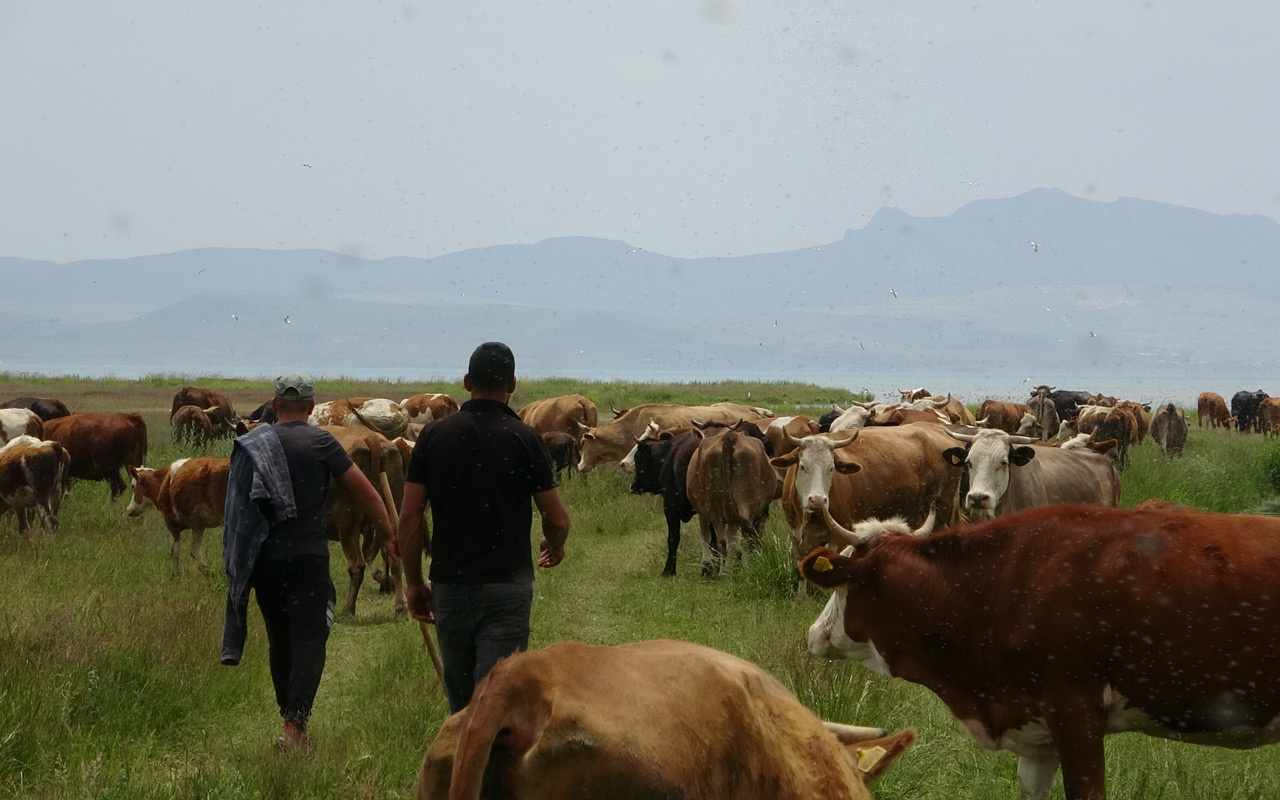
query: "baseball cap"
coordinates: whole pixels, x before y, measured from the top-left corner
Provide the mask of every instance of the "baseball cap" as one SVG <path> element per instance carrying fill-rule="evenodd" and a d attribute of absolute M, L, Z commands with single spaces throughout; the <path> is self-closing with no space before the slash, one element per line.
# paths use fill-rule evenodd
<path fill-rule="evenodd" d="M 277 378 L 275 384 L 275 396 L 282 399 L 291 398 L 310 399 L 314 397 L 314 383 L 311 377 L 298 373 L 286 373 Z"/>
<path fill-rule="evenodd" d="M 490 388 L 505 386 L 515 375 L 515 360 L 511 349 L 502 342 L 485 342 L 477 347 L 470 357 L 468 371 L 472 381 L 479 386 Z"/>

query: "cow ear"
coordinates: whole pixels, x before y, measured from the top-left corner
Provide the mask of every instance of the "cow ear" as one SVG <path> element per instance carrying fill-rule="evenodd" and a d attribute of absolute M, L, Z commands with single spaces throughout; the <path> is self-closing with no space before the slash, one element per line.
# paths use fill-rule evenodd
<path fill-rule="evenodd" d="M 1024 466 L 1034 458 L 1035 454 L 1034 448 L 1029 446 L 1021 446 L 1010 449 L 1010 461 L 1016 466 Z"/>
<path fill-rule="evenodd" d="M 966 462 L 967 452 L 966 448 L 958 447 L 953 447 L 946 449 L 943 453 L 943 460 L 950 465 L 958 467 L 963 465 Z"/>
<path fill-rule="evenodd" d="M 842 474 L 851 475 L 861 470 L 861 465 L 844 457 L 839 452 L 835 452 L 834 465 L 835 471 Z"/>
<path fill-rule="evenodd" d="M 137 469 L 132 465 L 126 465 L 126 470 L 128 474 L 131 479 L 136 479 L 137 475 Z"/>
<path fill-rule="evenodd" d="M 897 757 L 914 744 L 916 737 L 914 729 L 909 728 L 891 735 L 845 746 L 853 755 L 856 766 L 862 774 L 865 781 L 873 780 L 885 771 Z"/>
<path fill-rule="evenodd" d="M 794 450 L 786 454 L 774 457 L 770 459 L 770 465 L 778 469 L 786 469 L 796 464 L 799 456 L 799 450 Z"/>
<path fill-rule="evenodd" d="M 848 583 L 852 575 L 850 568 L 854 560 L 840 555 L 826 548 L 816 548 L 801 560 L 798 568 L 801 576 L 823 589 L 832 589 Z"/>

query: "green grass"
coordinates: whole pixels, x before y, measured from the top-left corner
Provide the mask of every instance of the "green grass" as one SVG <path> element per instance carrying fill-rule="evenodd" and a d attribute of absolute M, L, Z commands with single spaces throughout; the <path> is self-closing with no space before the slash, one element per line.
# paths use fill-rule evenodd
<path fill-rule="evenodd" d="M 277 754 L 271 746 L 277 727 L 260 621 L 253 616 L 243 665 L 231 669 L 217 664 L 225 588 L 223 577 L 197 574 L 183 537 L 182 576 L 170 578 L 169 537 L 155 511 L 125 519 L 123 498 L 109 503 L 105 484 L 79 482 L 64 505 L 60 531 L 25 542 L 8 519 L 0 522 L 0 562 L 5 574 L 0 609 L 0 796 L 25 798 L 409 798 L 422 753 L 444 719 L 447 706 L 424 652 L 417 625 L 394 615 L 391 600 L 365 581 L 355 618 L 339 617 L 330 640 L 328 662 L 312 722 L 316 751 L 306 759 Z M 815 591 L 799 597 L 781 509 L 774 505 L 760 548 L 726 577 L 702 579 L 697 522 L 685 526 L 675 578 L 662 578 L 667 538 L 659 498 L 629 495 L 629 476 L 607 466 L 561 487 L 574 524 L 563 565 L 537 572 L 532 646 L 568 639 L 604 644 L 668 636 L 696 641 L 749 658 L 776 676 L 821 717 L 919 731 L 919 742 L 872 788 L 877 798 L 1016 798 L 1015 758 L 983 752 L 966 736 L 935 695 L 919 686 L 874 675 L 857 664 L 819 660 L 805 650 L 804 635 L 826 598 Z M 1264 511 L 1276 498 L 1272 467 L 1280 461 L 1276 441 L 1193 429 L 1184 457 L 1166 460 L 1150 442 L 1131 451 L 1132 464 L 1122 477 L 1125 506 L 1156 496 L 1218 511 Z M 1280 797 L 1280 767 L 1273 747 L 1238 753 L 1123 734 L 1107 738 L 1109 797 L 1155 799 Z M 641 385 L 530 380 L 513 402 L 517 406 L 539 397 L 578 391 L 606 407 L 662 400 L 690 403 L 748 399 L 783 413 L 850 399 L 845 392 L 800 384 Z M 76 410 L 139 410 L 149 424 L 152 466 L 189 454 L 228 455 L 230 442 L 216 442 L 203 452 L 171 443 L 167 427 L 169 400 L 185 378 L 127 383 L 72 381 L 50 384 L 10 375 L 0 395 L 57 395 Z M 338 387 L 325 382 L 320 391 L 394 397 L 442 387 L 361 381 Z M 238 405 L 269 394 L 269 383 L 224 385 Z M 335 545 L 330 568 L 340 597 L 346 590 L 345 563 Z M 221 538 L 215 530 L 206 537 L 206 561 L 221 564 Z"/>

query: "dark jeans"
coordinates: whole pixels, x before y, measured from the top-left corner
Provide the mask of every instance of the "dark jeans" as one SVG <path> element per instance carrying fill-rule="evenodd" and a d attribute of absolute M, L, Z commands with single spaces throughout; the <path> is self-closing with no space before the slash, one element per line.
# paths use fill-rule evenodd
<path fill-rule="evenodd" d="M 451 712 L 457 712 L 470 702 L 475 686 L 492 668 L 499 658 L 527 649 L 530 631 L 530 617 L 533 589 L 530 583 L 452 584 L 432 583 L 432 590 L 437 632 L 444 669 L 445 684 Z"/>
<path fill-rule="evenodd" d="M 317 693 L 325 662 L 327 639 L 333 622 L 336 593 L 329 574 L 329 561 L 327 556 L 302 556 L 261 563 L 255 567 L 250 582 L 262 614 L 269 644 L 269 664 L 276 698 L 282 718 L 304 730 Z"/>

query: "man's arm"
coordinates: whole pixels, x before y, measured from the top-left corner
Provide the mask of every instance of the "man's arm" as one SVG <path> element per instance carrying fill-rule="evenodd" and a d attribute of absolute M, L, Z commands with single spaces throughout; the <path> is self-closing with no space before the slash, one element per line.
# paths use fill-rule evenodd
<path fill-rule="evenodd" d="M 423 538 L 423 514 L 428 504 L 424 484 L 406 481 L 396 533 L 403 570 L 405 591 L 410 613 L 417 619 L 424 622 L 434 622 L 430 589 L 425 583 L 422 572 L 422 561 L 424 550 L 429 554 L 430 550 L 429 538 Z"/>
<path fill-rule="evenodd" d="M 543 537 L 540 543 L 540 553 L 537 565 L 543 567 L 554 567 L 562 561 L 564 556 L 564 544 L 570 529 L 570 521 L 568 513 L 556 488 L 533 494 L 534 502 L 540 513 Z"/>
<path fill-rule="evenodd" d="M 393 557 L 398 557 L 393 527 L 387 507 L 381 495 L 361 470 L 354 464 L 339 476 L 343 484 L 350 492 L 362 501 L 369 513 L 377 523 L 382 533 L 382 541 L 389 549 Z"/>

